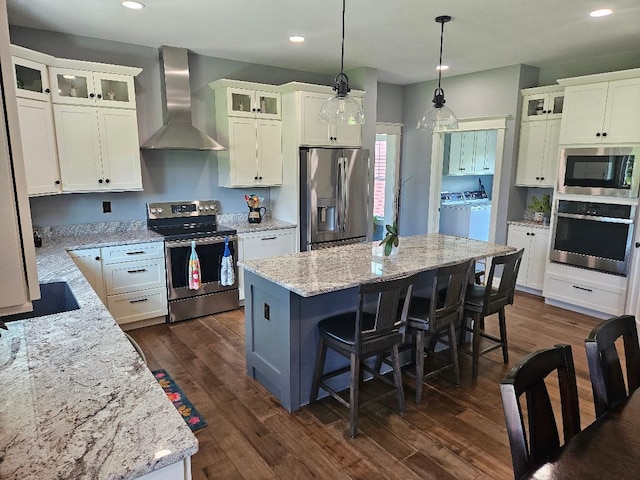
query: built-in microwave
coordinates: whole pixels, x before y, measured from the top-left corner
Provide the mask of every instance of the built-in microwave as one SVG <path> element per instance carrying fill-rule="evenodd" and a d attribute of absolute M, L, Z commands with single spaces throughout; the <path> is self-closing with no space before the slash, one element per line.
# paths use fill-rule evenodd
<path fill-rule="evenodd" d="M 562 193 L 596 195 L 633 198 L 638 197 L 640 184 L 640 146 L 634 147 L 565 148 L 561 150 L 557 192 Z"/>

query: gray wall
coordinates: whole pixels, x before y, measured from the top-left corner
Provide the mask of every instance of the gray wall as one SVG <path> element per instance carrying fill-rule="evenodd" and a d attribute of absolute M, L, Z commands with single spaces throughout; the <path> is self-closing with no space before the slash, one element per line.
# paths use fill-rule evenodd
<path fill-rule="evenodd" d="M 79 223 L 146 219 L 145 202 L 199 199 L 218 199 L 223 213 L 244 212 L 247 208 L 243 196 L 249 189 L 227 189 L 218 187 L 217 162 L 214 152 L 142 151 L 143 192 L 70 194 L 30 198 L 34 226 L 46 226 Z M 158 50 L 154 48 L 14 26 L 10 26 L 11 43 L 59 57 L 139 67 L 144 69 L 135 81 L 139 137 L 142 144 L 163 124 L 160 91 L 160 72 Z M 293 81 L 330 85 L 334 77 L 191 54 L 189 58 L 191 76 L 193 123 L 215 138 L 214 94 L 207 83 L 222 78 L 226 78 L 272 84 L 280 84 Z M 102 214 L 102 201 L 111 201 L 113 213 Z M 266 198 L 268 207 L 269 188 L 251 189 Z"/>
<path fill-rule="evenodd" d="M 538 84 L 540 86 L 557 84 L 556 79 L 573 77 L 636 68 L 640 68 L 640 46 L 636 45 L 637 51 L 607 56 L 575 61 L 562 64 L 554 65 L 540 68 Z"/>
<path fill-rule="evenodd" d="M 403 86 L 384 83 L 378 83 L 377 90 L 378 96 L 378 100 L 376 108 L 377 114 L 377 122 L 398 123 L 402 123 L 403 119 Z"/>
<path fill-rule="evenodd" d="M 522 64 L 470 74 L 442 79 L 442 86 L 446 94 L 447 104 L 459 118 L 466 118 L 506 114 L 510 116 L 507 122 L 500 196 L 497 223 L 496 242 L 506 241 L 506 222 L 510 215 L 517 215 L 518 210 L 523 211 L 526 198 L 512 186 L 515 175 L 516 141 L 518 132 L 520 104 L 520 88 L 536 85 L 538 70 Z M 400 231 L 402 235 L 419 234 L 427 231 L 427 201 L 429 197 L 431 158 L 431 133 L 416 130 L 415 126 L 426 108 L 430 105 L 437 82 L 433 81 L 410 85 L 404 88 L 403 119 L 405 126 L 403 137 L 402 182 L 404 183 L 401 194 Z M 518 197 L 511 208 L 513 196 Z"/>

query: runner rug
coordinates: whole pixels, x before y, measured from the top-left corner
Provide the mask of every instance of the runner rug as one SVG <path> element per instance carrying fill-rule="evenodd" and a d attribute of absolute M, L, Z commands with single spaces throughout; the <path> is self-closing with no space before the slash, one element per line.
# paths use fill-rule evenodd
<path fill-rule="evenodd" d="M 192 404 L 168 373 L 164 369 L 152 370 L 154 376 L 168 397 L 193 432 L 207 426 L 206 422 Z"/>

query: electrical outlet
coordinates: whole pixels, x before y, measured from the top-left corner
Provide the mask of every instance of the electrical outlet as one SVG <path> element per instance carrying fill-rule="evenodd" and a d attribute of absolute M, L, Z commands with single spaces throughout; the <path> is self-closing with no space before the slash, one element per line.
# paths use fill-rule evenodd
<path fill-rule="evenodd" d="M 270 308 L 269 304 L 265 303 L 264 304 L 264 317 L 266 320 L 270 320 Z"/>
<path fill-rule="evenodd" d="M 111 202 L 109 201 L 105 201 L 102 203 L 103 207 L 103 213 L 110 213 L 112 212 L 111 207 Z"/>

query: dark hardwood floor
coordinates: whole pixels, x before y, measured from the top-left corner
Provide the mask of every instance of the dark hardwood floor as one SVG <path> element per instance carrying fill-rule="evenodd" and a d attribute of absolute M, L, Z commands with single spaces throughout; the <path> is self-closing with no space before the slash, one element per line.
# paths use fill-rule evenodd
<path fill-rule="evenodd" d="M 583 341 L 600 320 L 546 305 L 540 298 L 518 292 L 515 303 L 507 309 L 510 365 L 503 365 L 500 349 L 481 357 L 479 377 L 476 383 L 471 382 L 471 358 L 461 354 L 461 386 L 457 387 L 447 380 L 448 372 L 426 383 L 423 402 L 416 406 L 412 381 L 405 381 L 407 411 L 399 415 L 394 397 L 361 408 L 359 416 L 359 435 L 355 440 L 348 436 L 348 411 L 333 399 L 325 399 L 292 414 L 287 413 L 267 390 L 245 375 L 243 309 L 169 325 L 165 324 L 129 331 L 145 352 L 150 369 L 165 368 L 208 422 L 208 426 L 195 433 L 200 443 L 199 452 L 192 458 L 193 480 L 216 479 L 502 479 L 513 478 L 509 448 L 499 391 L 499 382 L 513 364 L 530 352 L 559 343 L 572 344 L 580 401 L 582 428 L 594 421 L 594 408 Z M 496 331 L 497 315 L 487 319 L 486 330 Z M 362 393 L 380 388 L 378 382 L 368 382 Z"/>

